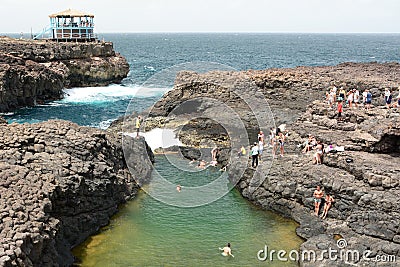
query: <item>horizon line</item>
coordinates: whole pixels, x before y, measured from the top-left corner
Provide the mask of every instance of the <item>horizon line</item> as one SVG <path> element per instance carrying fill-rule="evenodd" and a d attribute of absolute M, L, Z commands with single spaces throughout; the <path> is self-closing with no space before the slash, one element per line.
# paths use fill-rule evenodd
<path fill-rule="evenodd" d="M 400 32 L 301 32 L 281 31 L 283 32 L 275 31 L 269 31 L 271 32 L 265 31 L 107 31 L 103 32 L 97 32 L 97 34 L 400 34 Z M 0 35 L 9 34 L 30 34 L 30 32 L 0 32 Z"/>

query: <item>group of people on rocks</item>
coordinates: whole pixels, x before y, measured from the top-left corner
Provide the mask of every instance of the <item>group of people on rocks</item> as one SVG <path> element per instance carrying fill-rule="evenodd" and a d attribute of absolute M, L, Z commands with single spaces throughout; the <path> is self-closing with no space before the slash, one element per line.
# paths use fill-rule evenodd
<path fill-rule="evenodd" d="M 270 128 L 269 138 L 269 142 L 266 142 L 264 133 L 261 130 L 258 134 L 257 139 L 250 148 L 250 153 L 252 160 L 252 167 L 255 168 L 258 166 L 259 162 L 262 158 L 263 153 L 266 146 L 272 148 L 272 155 L 274 159 L 279 148 L 280 156 L 283 157 L 285 151 L 284 149 L 285 141 L 288 135 L 288 134 L 285 130 L 285 134 L 280 127 L 275 128 Z M 242 146 L 238 152 L 238 157 L 246 155 L 246 149 Z"/>
<path fill-rule="evenodd" d="M 311 134 L 309 134 L 307 139 L 306 139 L 304 143 L 300 144 L 299 147 L 303 146 L 302 152 L 303 154 L 311 151 L 315 151 L 313 159 L 313 163 L 316 164 L 322 164 L 324 151 L 324 144 L 320 141 L 315 138 L 316 137 Z"/>
<path fill-rule="evenodd" d="M 372 100 L 373 96 L 369 89 L 365 89 L 360 95 L 360 91 L 356 88 L 349 90 L 348 92 L 342 87 L 338 90 L 336 86 L 333 86 L 326 94 L 326 100 L 331 110 L 334 106 L 336 102 L 337 106 L 337 116 L 338 120 L 342 120 L 343 107 L 353 108 L 357 108 L 360 106 L 364 107 L 365 110 L 371 110 Z M 396 97 L 396 101 L 393 103 L 394 94 L 390 90 L 389 88 L 386 88 L 383 96 L 384 100 L 384 105 L 389 109 L 392 107 L 400 107 L 400 86 L 399 91 Z"/>
<path fill-rule="evenodd" d="M 221 151 L 218 147 L 214 147 L 211 151 L 211 160 L 212 161 L 208 162 L 203 159 L 201 159 L 197 161 L 194 159 L 193 159 L 188 163 L 196 165 L 196 167 L 200 169 L 204 169 L 208 167 L 209 166 L 215 167 L 217 166 Z"/>
<path fill-rule="evenodd" d="M 319 214 L 324 195 L 324 193 L 319 185 L 318 185 L 315 190 L 313 194 L 314 200 L 314 206 L 315 208 L 314 213 L 317 217 Z M 326 194 L 326 195 L 324 199 L 323 211 L 321 215 L 319 216 L 323 219 L 325 219 L 330 208 L 331 208 L 332 204 L 335 200 L 333 195 L 331 194 Z"/>

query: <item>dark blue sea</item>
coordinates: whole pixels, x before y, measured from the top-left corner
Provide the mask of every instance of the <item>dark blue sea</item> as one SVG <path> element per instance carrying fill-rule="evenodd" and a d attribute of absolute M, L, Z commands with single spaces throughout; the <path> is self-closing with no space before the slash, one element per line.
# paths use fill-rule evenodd
<path fill-rule="evenodd" d="M 13 113 L 5 114 L 9 122 L 37 122 L 52 119 L 63 119 L 73 121 L 81 125 L 105 128 L 115 119 L 125 114 L 126 109 L 131 99 L 135 99 L 134 110 L 141 111 L 150 106 L 170 88 L 171 84 L 146 90 L 144 83 L 154 75 L 177 64 L 189 62 L 214 62 L 226 65 L 238 70 L 292 67 L 303 65 L 308 66 L 319 66 L 334 65 L 345 62 L 368 62 L 372 61 L 385 62 L 400 61 L 400 34 L 242 34 L 227 33 L 199 34 L 185 34 L 171 33 L 149 34 L 122 34 L 100 34 L 101 38 L 113 42 L 116 50 L 127 58 L 131 70 L 128 77 L 119 85 L 111 85 L 107 87 L 87 88 L 76 88 L 64 90 L 66 97 L 62 100 L 31 108 L 23 108 Z"/>

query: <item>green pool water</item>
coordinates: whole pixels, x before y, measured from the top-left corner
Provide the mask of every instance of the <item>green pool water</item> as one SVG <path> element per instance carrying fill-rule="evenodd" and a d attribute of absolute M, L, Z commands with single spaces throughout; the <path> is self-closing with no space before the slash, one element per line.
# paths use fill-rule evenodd
<path fill-rule="evenodd" d="M 262 261 L 257 260 L 257 252 L 267 245 L 269 249 L 289 251 L 293 249 L 298 249 L 302 241 L 295 233 L 296 224 L 292 221 L 262 210 L 256 207 L 244 199 L 237 190 L 231 190 L 223 197 L 212 203 L 193 208 L 181 208 L 165 204 L 141 191 L 136 198 L 123 206 L 118 214 L 111 221 L 110 225 L 102 229 L 99 234 L 93 236 L 73 251 L 78 260 L 79 266 L 180 266 L 297 266 L 296 262 Z M 206 170 L 200 171 L 189 165 L 187 160 L 176 159 L 175 163 L 187 166 L 189 171 L 180 171 L 163 156 L 156 156 L 156 166 L 157 171 L 172 183 L 182 184 L 182 192 L 178 193 L 174 188 L 172 193 L 179 197 L 189 185 L 200 185 L 217 179 L 222 173 L 211 167 Z M 224 246 L 227 242 L 231 242 L 233 257 L 223 257 L 218 248 Z M 150 190 L 153 185 L 151 184 L 143 190 Z"/>

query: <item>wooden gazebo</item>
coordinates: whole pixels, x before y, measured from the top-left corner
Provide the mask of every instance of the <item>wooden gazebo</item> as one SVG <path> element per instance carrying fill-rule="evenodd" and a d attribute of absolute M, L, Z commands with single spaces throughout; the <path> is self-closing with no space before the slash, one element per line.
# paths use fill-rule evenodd
<path fill-rule="evenodd" d="M 46 34 L 48 35 L 47 39 L 51 39 L 55 41 L 62 42 L 74 41 L 79 42 L 84 42 L 93 41 L 97 40 L 97 36 L 94 32 L 94 15 L 89 13 L 71 9 L 67 9 L 67 10 L 49 15 L 50 21 L 50 25 L 41 33 L 37 35 L 34 39 L 46 38 Z"/>

